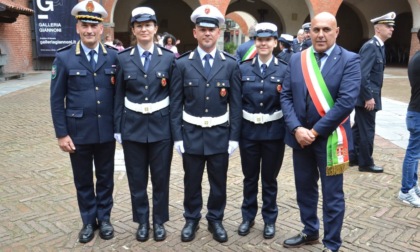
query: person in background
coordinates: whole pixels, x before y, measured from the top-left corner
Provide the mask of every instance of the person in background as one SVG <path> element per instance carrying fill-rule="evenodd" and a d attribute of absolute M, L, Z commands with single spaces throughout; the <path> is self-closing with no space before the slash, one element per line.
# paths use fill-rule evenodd
<path fill-rule="evenodd" d="M 111 46 L 113 46 L 114 45 L 112 37 L 110 34 L 107 34 L 105 37 L 104 45 L 105 44 Z"/>
<path fill-rule="evenodd" d="M 312 43 L 310 35 L 311 23 L 309 22 L 302 25 L 302 28 L 304 32 L 304 38 L 302 43 L 301 44 L 300 51 L 302 51 L 308 48 L 312 45 Z"/>
<path fill-rule="evenodd" d="M 219 10 L 211 5 L 201 5 L 191 14 L 191 20 L 195 25 L 193 32 L 199 46 L 193 51 L 185 53 L 176 60 L 173 72 L 171 90 L 171 127 L 175 148 L 182 157 L 184 172 L 184 215 L 186 222 L 181 233 L 181 240 L 185 242 L 192 241 L 199 226 L 203 202 L 202 195 L 202 179 L 205 166 L 206 167 L 210 186 L 210 192 L 207 204 L 207 213 L 208 229 L 213 235 L 213 239 L 219 242 L 225 242 L 229 239 L 227 233 L 222 223 L 226 204 L 226 187 L 229 158 L 238 146 L 242 113 L 239 66 L 233 56 L 217 49 L 216 45 L 221 33 L 218 25 L 223 25 L 225 19 Z"/>
<path fill-rule="evenodd" d="M 279 97 L 286 71 L 287 63 L 279 60 L 273 56 L 273 51 L 277 46 L 277 26 L 271 23 L 263 22 L 255 26 L 256 34 L 255 43 L 258 54 L 252 59 L 240 63 L 241 78 L 243 117 L 242 123 L 241 136 L 239 144 L 242 168 L 244 176 L 243 185 L 242 222 L 238 229 L 238 234 L 242 236 L 248 235 L 253 224 L 258 210 L 258 182 L 261 173 L 262 195 L 263 202 L 261 211 L 264 222 L 263 238 L 270 239 L 275 236 L 275 224 L 278 216 L 277 197 L 277 179 L 283 160 L 285 145 L 284 141 L 285 129 Z"/>
<path fill-rule="evenodd" d="M 382 173 L 384 168 L 375 165 L 372 155 L 374 146 L 376 112 L 382 109 L 381 98 L 381 91 L 383 83 L 383 78 L 386 61 L 384 42 L 391 37 L 394 30 L 395 20 L 396 15 L 393 11 L 387 14 L 370 20 L 374 25 L 375 34 L 373 38 L 366 42 L 362 47 L 359 52 L 361 58 L 362 80 L 360 93 L 358 97 L 355 109 L 354 122 L 352 129 L 354 149 L 350 154 L 350 166 L 359 166 L 359 171 L 363 172 Z"/>
<path fill-rule="evenodd" d="M 139 7 L 132 10 L 131 25 L 133 34 L 136 38 L 136 45 L 120 52 L 118 56 L 121 63 L 117 76 L 117 81 L 115 101 L 115 120 L 116 138 L 118 142 L 122 143 L 132 204 L 133 221 L 139 224 L 135 239 L 142 242 L 149 240 L 149 198 L 147 193 L 149 176 L 149 168 L 153 194 L 152 198 L 153 206 L 152 218 L 153 222 L 153 237 L 155 241 L 163 241 L 166 237 L 166 231 L 164 225 L 169 219 L 169 187 L 170 171 L 173 149 L 170 126 L 169 105 L 169 88 L 171 84 L 171 75 L 174 57 L 172 52 L 156 45 L 153 40 L 158 29 L 156 16 L 154 10 L 148 7 Z"/>
<path fill-rule="evenodd" d="M 301 43 L 303 42 L 304 38 L 304 31 L 303 29 L 299 29 L 297 33 L 296 39 L 295 37 L 293 41 L 292 50 L 295 52 L 299 52 L 301 48 Z"/>
<path fill-rule="evenodd" d="M 177 48 L 175 44 L 176 42 L 176 40 L 174 36 L 170 34 L 166 35 L 163 41 L 164 47 L 169 50 L 173 52 L 175 55 L 175 57 L 179 57 L 178 49 Z"/>
<path fill-rule="evenodd" d="M 290 58 L 293 53 L 293 51 L 291 48 L 293 41 L 293 36 L 288 34 L 281 34 L 280 38 L 278 39 L 279 43 L 279 47 L 281 51 L 276 57 L 281 60 L 287 63 L 289 62 Z"/>
<path fill-rule="evenodd" d="M 71 10 L 71 14 L 77 18 L 76 29 L 80 39 L 76 44 L 72 44 L 58 50 L 52 66 L 50 103 L 53 123 L 59 147 L 63 151 L 69 153 L 77 195 L 79 209 L 83 223 L 83 226 L 78 236 L 79 242 L 86 243 L 94 239 L 94 232 L 99 226 L 99 236 L 103 239 L 108 240 L 114 238 L 114 229 L 110 221 L 113 204 L 115 142 L 113 124 L 113 111 L 115 88 L 114 89 L 116 69 L 118 65 L 117 52 L 113 47 L 100 43 L 100 39 L 103 32 L 103 20 L 108 15 L 105 9 L 98 3 L 94 1 L 81 1 Z M 94 183 L 94 173 L 96 178 L 96 183 Z M 95 171 L 93 171 L 93 162 L 95 166 Z"/>
<path fill-rule="evenodd" d="M 113 44 L 114 42 L 114 47 L 119 51 L 123 51 L 125 49 L 122 42 L 118 39 L 114 39 Z"/>
<path fill-rule="evenodd" d="M 411 59 L 408 65 L 408 76 L 411 88 L 411 95 L 406 117 L 407 130 L 410 132 L 409 142 L 408 143 L 402 168 L 402 175 L 401 188 L 398 194 L 398 199 L 415 207 L 420 207 L 420 188 L 418 184 L 418 166 L 420 158 L 420 51 L 417 51 L 415 55 Z M 420 43 L 420 28 L 417 33 L 417 38 Z"/>
<path fill-rule="evenodd" d="M 293 150 L 293 163 L 297 201 L 301 218 L 304 228 L 299 234 L 284 241 L 283 246 L 289 248 L 297 248 L 307 244 L 313 244 L 318 243 L 320 226 L 317 212 L 319 196 L 318 180 L 321 180 L 323 225 L 324 229 L 323 242 L 324 247 L 323 251 L 339 251 L 342 243 L 341 234 L 345 210 L 345 200 L 343 188 L 343 173 L 348 167 L 348 153 L 351 148 L 351 132 L 349 116 L 353 109 L 360 89 L 360 59 L 358 55 L 348 51 L 336 44 L 339 29 L 334 15 L 327 12 L 321 12 L 312 19 L 310 35 L 313 45 L 306 50 L 293 54 L 289 63 L 280 98 L 287 130 L 285 141 Z"/>
<path fill-rule="evenodd" d="M 239 45 L 236 51 L 235 56 L 238 62 L 250 59 L 252 59 L 256 54 L 257 53 L 255 45 L 255 25 L 251 25 L 249 28 L 248 32 L 249 40 L 243 44 Z"/>

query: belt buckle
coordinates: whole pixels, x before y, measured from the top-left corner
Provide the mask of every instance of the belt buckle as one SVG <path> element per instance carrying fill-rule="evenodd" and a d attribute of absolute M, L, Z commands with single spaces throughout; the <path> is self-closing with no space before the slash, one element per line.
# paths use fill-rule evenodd
<path fill-rule="evenodd" d="M 258 113 L 260 114 L 254 114 L 254 123 L 257 124 L 264 124 L 264 118 L 262 113 Z"/>
<path fill-rule="evenodd" d="M 142 104 L 142 108 L 141 109 L 143 114 L 148 114 L 152 113 L 152 107 L 150 103 L 146 104 Z"/>
<path fill-rule="evenodd" d="M 210 127 L 212 127 L 212 117 L 202 117 L 201 127 L 205 128 Z"/>

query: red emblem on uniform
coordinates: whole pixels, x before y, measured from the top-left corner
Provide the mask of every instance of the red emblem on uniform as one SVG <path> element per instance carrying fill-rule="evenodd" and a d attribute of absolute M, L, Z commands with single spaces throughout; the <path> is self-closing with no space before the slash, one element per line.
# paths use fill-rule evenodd
<path fill-rule="evenodd" d="M 86 10 L 89 12 L 93 12 L 95 8 L 93 3 L 94 2 L 90 1 L 86 4 Z"/>
<path fill-rule="evenodd" d="M 224 88 L 223 87 L 220 91 L 220 95 L 221 97 L 225 97 L 227 93 L 227 90 Z"/>
<path fill-rule="evenodd" d="M 210 12 L 210 8 L 205 8 L 205 14 L 209 14 Z"/>
<path fill-rule="evenodd" d="M 167 84 L 166 78 L 162 78 L 161 81 L 162 88 L 163 86 L 164 88 Z"/>
<path fill-rule="evenodd" d="M 277 87 L 277 91 L 280 93 L 282 89 L 282 85 L 278 84 Z"/>
<path fill-rule="evenodd" d="M 111 79 L 111 84 L 114 85 L 115 83 L 115 76 L 112 76 Z"/>

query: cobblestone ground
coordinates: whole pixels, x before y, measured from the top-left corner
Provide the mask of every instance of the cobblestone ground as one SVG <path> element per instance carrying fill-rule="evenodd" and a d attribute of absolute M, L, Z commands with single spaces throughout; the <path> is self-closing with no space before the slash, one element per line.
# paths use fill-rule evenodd
<path fill-rule="evenodd" d="M 170 195 L 170 221 L 166 223 L 168 238 L 162 242 L 156 242 L 152 239 L 143 243 L 136 241 L 134 234 L 137 228 L 131 217 L 131 206 L 126 173 L 120 170 L 115 173 L 114 207 L 111 216 L 115 229 L 115 238 L 105 241 L 96 236 L 89 244 L 80 244 L 77 237 L 81 225 L 68 155 L 59 150 L 54 136 L 49 107 L 49 82 L 22 90 L 0 97 L 0 182 L 0 251 L 183 251 L 320 251 L 323 247 L 321 243 L 304 247 L 300 249 L 286 249 L 282 247 L 283 240 L 294 235 L 302 229 L 296 202 L 290 149 L 286 150 L 284 163 L 278 178 L 278 196 L 279 216 L 276 224 L 277 233 L 274 239 L 266 240 L 262 238 L 263 222 L 259 212 L 256 220 L 256 224 L 248 236 L 242 237 L 237 234 L 237 228 L 241 221 L 240 207 L 242 199 L 242 174 L 240 166 L 240 158 L 237 151 L 230 160 L 228 175 L 228 200 L 226 208 L 224 225 L 228 232 L 229 241 L 223 244 L 214 241 L 207 230 L 207 222 L 202 219 L 195 241 L 187 243 L 180 242 L 180 232 L 184 224 L 182 215 L 183 183 L 183 172 L 179 155 L 175 152 L 172 165 Z M 377 164 L 383 166 L 386 171 L 382 174 L 360 173 L 354 167 L 345 173 L 346 213 L 342 233 L 343 243 L 341 251 L 420 251 L 420 210 L 401 203 L 395 198 L 400 186 L 402 161 L 405 151 L 382 138 L 376 136 L 374 156 Z M 204 203 L 208 195 L 208 184 L 206 176 L 203 180 Z"/>

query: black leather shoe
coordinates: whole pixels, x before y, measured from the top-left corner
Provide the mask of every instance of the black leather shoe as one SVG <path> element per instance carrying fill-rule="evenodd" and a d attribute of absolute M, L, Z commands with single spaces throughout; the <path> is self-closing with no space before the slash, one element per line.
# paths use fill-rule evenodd
<path fill-rule="evenodd" d="M 79 242 L 82 243 L 87 243 L 91 241 L 94 237 L 94 232 L 97 228 L 97 225 L 95 224 L 86 224 L 88 225 L 83 225 L 83 226 L 80 232 L 79 233 Z"/>
<path fill-rule="evenodd" d="M 162 241 L 166 239 L 166 232 L 163 224 L 154 224 L 153 229 L 154 227 L 154 240 L 157 241 Z"/>
<path fill-rule="evenodd" d="M 276 230 L 275 229 L 275 224 L 273 223 L 267 224 L 267 222 L 264 226 L 263 237 L 266 239 L 270 239 L 274 237 L 275 235 Z"/>
<path fill-rule="evenodd" d="M 213 239 L 221 243 L 228 241 L 228 238 L 227 233 L 224 228 L 221 222 L 208 222 L 208 229 L 213 235 Z"/>
<path fill-rule="evenodd" d="M 255 222 L 253 221 L 243 221 L 240 225 L 238 229 L 238 234 L 242 236 L 245 236 L 249 234 L 250 232 L 250 228 L 254 226 Z"/>
<path fill-rule="evenodd" d="M 149 238 L 149 230 L 150 228 L 148 223 L 143 223 L 145 224 L 139 224 L 139 226 L 136 235 L 136 239 L 141 242 L 144 242 L 148 240 Z"/>
<path fill-rule="evenodd" d="M 299 234 L 295 236 L 285 240 L 283 243 L 283 246 L 287 248 L 298 248 L 304 245 L 315 244 L 319 243 L 318 238 L 319 240 L 319 235 L 307 235 L 303 233 L 299 233 Z"/>
<path fill-rule="evenodd" d="M 351 167 L 358 166 L 358 161 L 356 160 L 350 160 L 349 163 L 350 168 Z"/>
<path fill-rule="evenodd" d="M 377 173 L 381 173 L 383 172 L 383 168 L 375 165 L 372 165 L 368 166 L 359 166 L 359 171 L 362 172 L 368 172 Z"/>
<path fill-rule="evenodd" d="M 183 242 L 187 242 L 191 241 L 195 238 L 195 234 L 196 232 L 199 228 L 199 221 L 189 220 L 187 220 L 186 223 L 183 228 L 181 234 L 181 241 Z"/>
<path fill-rule="evenodd" d="M 99 235 L 102 239 L 107 240 L 112 239 L 114 236 L 114 229 L 113 227 L 109 221 L 101 221 L 99 227 Z"/>

